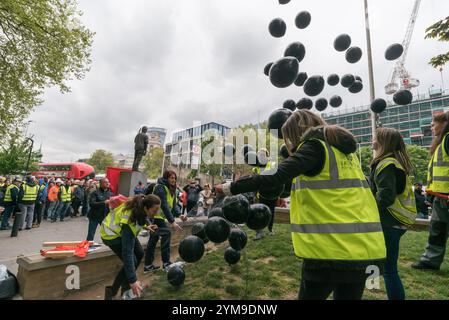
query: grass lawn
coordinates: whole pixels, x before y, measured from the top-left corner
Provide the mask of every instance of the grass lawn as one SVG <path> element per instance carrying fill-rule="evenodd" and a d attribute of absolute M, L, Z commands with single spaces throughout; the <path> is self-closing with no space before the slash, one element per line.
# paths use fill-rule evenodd
<path fill-rule="evenodd" d="M 288 225 L 275 225 L 276 235 L 272 237 L 268 236 L 261 240 L 257 241 L 248 240 L 248 244 L 242 252 L 242 258 L 236 266 L 229 266 L 224 260 L 224 251 L 228 245 L 227 242 L 209 251 L 198 263 L 185 265 L 186 278 L 184 284 L 178 288 L 173 287 L 166 281 L 166 273 L 162 271 L 142 279 L 151 284 L 146 293 L 146 299 L 276 299 L 287 300 L 296 299 L 299 286 L 301 260 L 294 256 Z M 422 253 L 427 241 L 427 232 L 418 232 L 408 231 L 401 240 L 400 265 L 400 273 L 406 292 L 407 299 L 449 299 L 449 259 L 447 255 L 440 271 L 424 271 L 414 270 L 410 266 Z M 365 290 L 364 299 L 387 299 L 382 277 L 381 280 L 381 290 Z M 246 230 L 250 239 L 256 232 Z"/>

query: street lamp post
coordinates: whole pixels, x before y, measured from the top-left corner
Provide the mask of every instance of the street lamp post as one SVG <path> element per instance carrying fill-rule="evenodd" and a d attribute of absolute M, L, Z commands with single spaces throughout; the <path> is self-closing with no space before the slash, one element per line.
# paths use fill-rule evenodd
<path fill-rule="evenodd" d="M 31 144 L 29 150 L 27 162 L 26 167 L 25 175 L 28 175 L 29 165 L 30 161 L 33 148 L 34 142 L 35 141 L 31 138 L 28 138 L 26 139 L 31 141 Z"/>
<path fill-rule="evenodd" d="M 368 66 L 369 77 L 370 93 L 370 105 L 374 101 L 375 97 L 374 77 L 373 66 L 372 50 L 371 45 L 371 40 L 369 20 L 368 5 L 368 0 L 364 0 L 365 15 L 366 33 L 367 46 Z M 378 120 L 378 115 L 371 110 L 371 118 L 372 136 L 373 140 L 375 137 Z"/>

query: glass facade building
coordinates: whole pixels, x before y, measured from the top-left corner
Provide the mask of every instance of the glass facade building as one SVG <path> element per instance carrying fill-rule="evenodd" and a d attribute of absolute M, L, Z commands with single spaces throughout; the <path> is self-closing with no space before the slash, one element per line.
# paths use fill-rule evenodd
<path fill-rule="evenodd" d="M 432 114 L 449 110 L 449 94 L 441 92 L 442 90 L 429 91 L 429 95 L 416 97 L 412 103 L 405 106 L 401 106 L 389 103 L 385 111 L 379 114 L 379 119 L 381 127 L 387 127 L 394 128 L 400 131 L 404 139 L 405 143 L 419 145 L 425 147 L 429 147 L 432 140 L 431 126 L 432 118 Z M 372 139 L 371 124 L 371 114 L 369 106 L 364 106 L 342 111 L 322 113 L 323 117 L 328 124 L 340 125 L 353 133 L 357 140 L 362 146 L 371 144 Z"/>

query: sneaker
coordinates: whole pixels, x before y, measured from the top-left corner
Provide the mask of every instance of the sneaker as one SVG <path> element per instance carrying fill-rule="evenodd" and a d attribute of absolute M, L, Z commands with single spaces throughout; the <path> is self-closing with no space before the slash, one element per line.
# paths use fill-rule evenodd
<path fill-rule="evenodd" d="M 263 232 L 259 231 L 258 233 L 257 231 L 255 238 L 254 236 L 253 241 L 256 241 L 262 239 L 264 236 Z"/>
<path fill-rule="evenodd" d="M 57 221 L 52 219 L 51 222 L 52 223 L 56 222 Z"/>
<path fill-rule="evenodd" d="M 421 261 L 414 263 L 410 266 L 415 269 L 426 270 L 438 270 L 441 268 L 439 267 L 433 266 L 425 262 Z"/>
<path fill-rule="evenodd" d="M 165 270 L 173 264 L 170 262 L 165 263 L 163 265 L 163 269 Z"/>
<path fill-rule="evenodd" d="M 275 234 L 274 231 L 269 231 L 269 235 L 272 236 L 276 235 Z"/>
<path fill-rule="evenodd" d="M 145 274 L 156 271 L 160 269 L 160 266 L 150 265 L 148 266 L 144 266 L 144 271 L 143 273 Z"/>
<path fill-rule="evenodd" d="M 31 230 L 31 227 L 26 227 L 25 230 Z"/>

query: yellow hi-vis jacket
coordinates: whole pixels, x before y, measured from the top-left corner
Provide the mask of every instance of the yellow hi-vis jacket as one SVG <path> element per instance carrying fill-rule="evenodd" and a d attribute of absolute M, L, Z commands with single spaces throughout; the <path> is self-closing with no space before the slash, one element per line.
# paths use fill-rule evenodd
<path fill-rule="evenodd" d="M 443 139 L 441 144 L 437 148 L 431 158 L 429 163 L 428 170 L 428 174 L 427 178 L 428 184 L 427 189 L 434 192 L 443 193 L 449 193 L 449 156 L 446 152 L 444 146 L 445 146 L 445 142 L 449 135 L 448 132 Z"/>
<path fill-rule="evenodd" d="M 166 194 L 166 198 L 168 203 L 169 209 L 172 210 L 173 208 L 174 201 L 174 197 L 176 197 L 176 194 L 173 196 L 170 191 L 168 187 L 164 185 L 162 185 Z M 162 208 L 160 208 L 158 212 L 154 217 L 154 219 L 159 219 L 166 220 L 166 218 L 163 212 Z M 154 188 L 154 189 L 155 190 L 158 185 L 157 184 Z M 153 190 L 153 195 L 154 193 L 155 192 Z M 159 185 L 161 185 L 160 183 Z"/>
<path fill-rule="evenodd" d="M 13 200 L 11 195 L 11 191 L 13 188 L 17 188 L 15 189 L 19 190 L 19 188 L 18 186 L 14 184 L 10 184 L 7 188 L 5 194 L 4 202 L 12 202 Z"/>
<path fill-rule="evenodd" d="M 317 175 L 312 177 L 301 175 L 293 179 L 292 183 L 290 216 L 292 231 L 292 237 L 295 254 L 299 257 L 310 259 L 358 261 L 365 260 L 380 260 L 386 257 L 385 243 L 376 202 L 363 173 L 358 160 L 355 154 L 345 154 L 321 140 L 315 139 L 321 143 L 325 150 L 325 162 L 323 170 Z"/>
<path fill-rule="evenodd" d="M 131 213 L 131 211 L 124 210 L 126 204 L 121 204 L 121 205 L 111 210 L 107 216 L 103 221 L 101 225 L 100 232 L 102 240 L 113 240 L 117 238 L 121 237 L 122 224 L 128 224 L 130 228 L 135 236 L 137 236 L 143 227 L 136 223 L 131 223 L 129 220 Z"/>
<path fill-rule="evenodd" d="M 61 202 L 70 202 L 71 200 L 72 189 L 70 186 L 67 190 L 66 186 L 61 185 L 63 186 L 60 187 L 61 195 Z"/>
<path fill-rule="evenodd" d="M 39 190 L 39 186 L 37 185 L 36 185 L 32 187 L 26 184 L 24 184 L 20 187 L 23 189 L 23 199 L 22 197 L 21 201 L 36 201 L 38 194 Z"/>
<path fill-rule="evenodd" d="M 402 194 L 396 196 L 395 201 L 388 209 L 391 215 L 400 222 L 408 226 L 413 225 L 417 215 L 416 205 L 414 193 L 410 179 L 406 174 L 406 181 L 405 188 Z M 405 170 L 401 165 L 395 158 L 391 157 L 387 157 L 379 162 L 376 168 L 375 174 L 376 176 L 390 164 L 394 164 L 397 169 L 402 170 L 405 175 Z"/>

